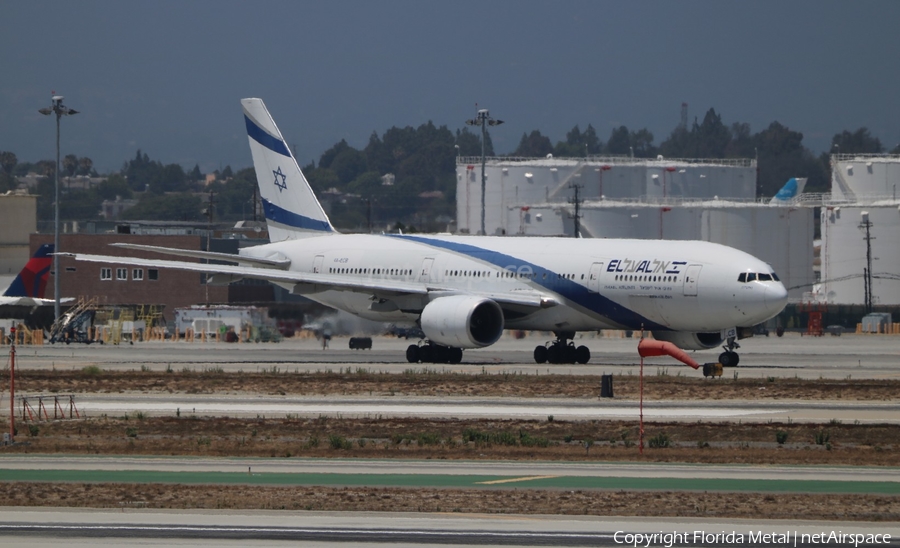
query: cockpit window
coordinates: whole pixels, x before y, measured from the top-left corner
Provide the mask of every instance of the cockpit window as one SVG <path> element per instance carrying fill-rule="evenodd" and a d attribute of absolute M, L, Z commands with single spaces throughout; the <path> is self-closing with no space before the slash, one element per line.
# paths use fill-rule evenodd
<path fill-rule="evenodd" d="M 780 281 L 780 280 L 776 273 L 774 272 L 772 272 L 771 275 L 774 281 Z"/>
<path fill-rule="evenodd" d="M 740 273 L 738 280 L 739 282 L 744 283 L 748 280 L 746 280 L 747 273 Z"/>
<path fill-rule="evenodd" d="M 748 273 L 747 276 L 747 281 L 749 282 L 756 281 L 757 277 L 756 273 Z"/>
<path fill-rule="evenodd" d="M 772 277 L 770 274 L 764 273 L 759 273 L 758 276 L 759 281 L 772 281 Z"/>

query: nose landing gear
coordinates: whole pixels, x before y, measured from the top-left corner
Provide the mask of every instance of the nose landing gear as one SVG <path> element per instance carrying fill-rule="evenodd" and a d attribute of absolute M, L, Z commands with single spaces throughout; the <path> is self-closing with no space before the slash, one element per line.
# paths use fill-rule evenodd
<path fill-rule="evenodd" d="M 724 352 L 719 355 L 719 363 L 724 367 L 734 367 L 738 366 L 740 360 L 739 355 L 733 350 L 741 347 L 737 342 L 735 337 L 729 337 L 723 346 Z"/>
<path fill-rule="evenodd" d="M 537 346 L 534 351 L 534 361 L 539 364 L 543 363 L 560 364 L 568 363 L 572 364 L 576 363 L 585 364 L 590 360 L 590 350 L 584 345 L 576 347 L 571 340 L 574 336 L 574 332 L 555 332 L 557 339 L 544 345 Z"/>

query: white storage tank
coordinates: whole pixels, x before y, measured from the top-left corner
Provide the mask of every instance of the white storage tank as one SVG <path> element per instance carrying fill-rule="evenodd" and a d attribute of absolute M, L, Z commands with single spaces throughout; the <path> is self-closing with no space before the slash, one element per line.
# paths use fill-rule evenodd
<path fill-rule="evenodd" d="M 872 264 L 872 299 L 874 305 L 900 305 L 900 239 L 900 201 L 887 201 L 869 204 L 831 205 L 823 208 L 820 220 L 822 241 L 821 254 L 821 273 L 822 282 L 818 292 L 826 302 L 837 304 L 865 304 L 865 284 L 864 271 L 867 267 L 867 245 L 871 246 Z M 868 213 L 869 239 L 867 244 L 863 212 Z"/>

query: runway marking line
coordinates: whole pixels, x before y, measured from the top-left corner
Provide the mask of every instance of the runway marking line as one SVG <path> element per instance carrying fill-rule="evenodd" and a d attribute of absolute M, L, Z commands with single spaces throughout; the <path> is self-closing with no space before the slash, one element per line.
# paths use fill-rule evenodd
<path fill-rule="evenodd" d="M 544 476 L 531 476 L 515 478 L 510 478 L 498 480 L 484 481 L 480 482 L 476 482 L 476 484 L 490 485 L 495 484 L 500 484 L 516 482 L 537 480 L 542 479 L 552 479 L 558 477 L 553 475 L 548 475 Z"/>

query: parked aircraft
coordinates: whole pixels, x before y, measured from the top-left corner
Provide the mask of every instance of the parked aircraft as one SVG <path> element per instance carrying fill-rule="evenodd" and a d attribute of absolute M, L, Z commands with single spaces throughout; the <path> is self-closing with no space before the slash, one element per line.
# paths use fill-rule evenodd
<path fill-rule="evenodd" d="M 43 244 L 29 260 L 18 275 L 0 297 L 0 306 L 37 306 L 54 304 L 54 300 L 44 298 L 48 277 L 51 269 L 54 246 L 50 244 Z"/>
<path fill-rule="evenodd" d="M 783 204 L 791 202 L 794 198 L 803 192 L 808 178 L 791 178 L 786 183 L 775 195 L 770 202 L 770 204 Z"/>
<path fill-rule="evenodd" d="M 0 297 L 0 318 L 23 320 L 29 327 L 47 327 L 53 323 L 54 306 L 54 299 L 45 298 L 46 288 L 52 265 L 52 256 L 54 248 L 53 244 L 44 244 L 34 254 Z M 73 298 L 63 298 L 60 303 L 66 304 L 72 302 Z"/>
<path fill-rule="evenodd" d="M 533 350 L 536 363 L 585 363 L 591 358 L 588 347 L 571 344 L 576 332 L 605 329 L 650 330 L 655 338 L 671 342 L 683 349 L 709 349 L 724 345 L 719 360 L 725 366 L 738 365 L 737 339 L 752 335 L 752 327 L 780 313 L 787 301 L 787 292 L 769 265 L 745 252 L 717 244 L 699 241 L 466 236 L 405 234 L 339 234 L 330 222 L 261 99 L 243 99 L 244 116 L 271 243 L 241 249 L 239 256 L 126 244 L 113 244 L 121 247 L 196 258 L 232 261 L 231 265 L 76 254 L 77 260 L 198 271 L 213 273 L 213 283 L 226 283 L 246 277 L 265 279 L 321 303 L 372 320 L 419 327 L 428 339 L 406 349 L 408 362 L 460 362 L 464 349 L 486 348 L 498 340 L 505 329 L 552 331 L 557 338 Z"/>

